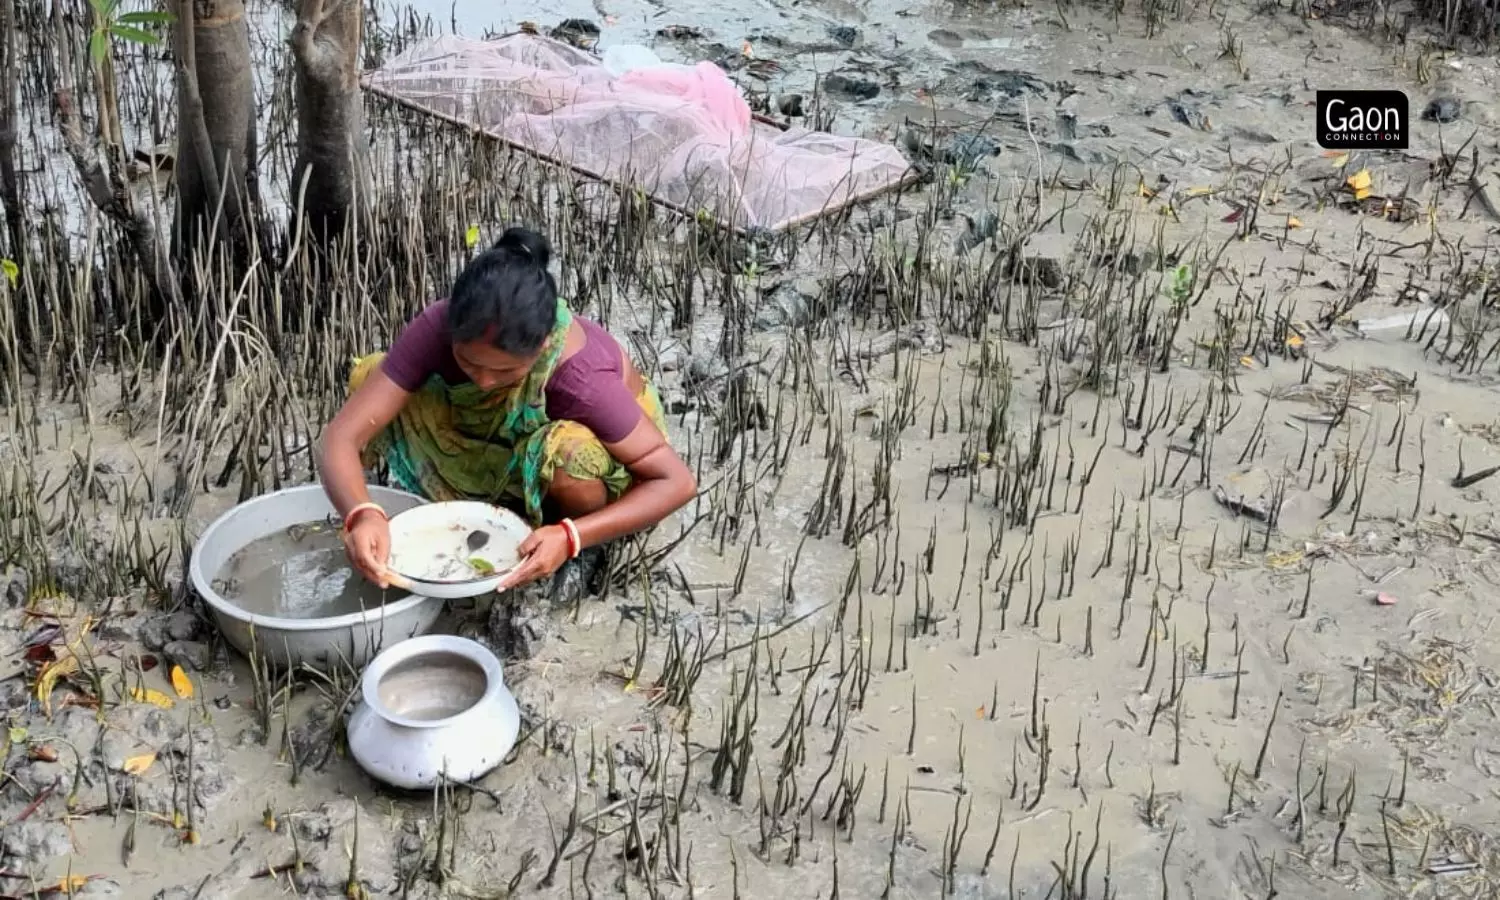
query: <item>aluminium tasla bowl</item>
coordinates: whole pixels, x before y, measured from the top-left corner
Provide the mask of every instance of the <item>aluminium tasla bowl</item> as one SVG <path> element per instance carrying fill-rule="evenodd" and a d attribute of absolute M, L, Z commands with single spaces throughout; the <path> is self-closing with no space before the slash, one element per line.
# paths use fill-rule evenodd
<path fill-rule="evenodd" d="M 213 581 L 233 554 L 253 542 L 300 524 L 321 521 L 336 513 L 321 485 L 315 484 L 285 489 L 254 498 L 225 512 L 201 533 L 190 556 L 189 577 L 229 644 L 247 657 L 253 653 L 281 669 L 307 664 L 319 670 L 346 664 L 359 670 L 385 646 L 428 632 L 443 609 L 444 600 L 392 592 L 391 599 L 380 607 L 324 618 L 287 618 L 247 612 L 214 590 Z M 384 487 L 370 486 L 370 497 L 392 515 L 425 503 L 420 496 Z"/>

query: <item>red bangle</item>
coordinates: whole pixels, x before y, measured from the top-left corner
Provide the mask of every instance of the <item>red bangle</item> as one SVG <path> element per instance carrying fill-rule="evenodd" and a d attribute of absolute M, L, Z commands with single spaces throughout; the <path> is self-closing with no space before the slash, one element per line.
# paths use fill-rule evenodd
<path fill-rule="evenodd" d="M 559 523 L 567 535 L 569 546 L 569 554 L 570 558 L 577 558 L 581 552 L 582 547 L 581 542 L 581 536 L 578 531 L 576 524 L 569 518 L 565 518 Z"/>
<path fill-rule="evenodd" d="M 344 531 L 348 531 L 353 523 L 360 513 L 367 512 L 373 512 L 377 513 L 384 519 L 389 521 L 389 517 L 383 509 L 378 504 L 368 501 L 354 505 L 344 517 L 343 524 Z"/>

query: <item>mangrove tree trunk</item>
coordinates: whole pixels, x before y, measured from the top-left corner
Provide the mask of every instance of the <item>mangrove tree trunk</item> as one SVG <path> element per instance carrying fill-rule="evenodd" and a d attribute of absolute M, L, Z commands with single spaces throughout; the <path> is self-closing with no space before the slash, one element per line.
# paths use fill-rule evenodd
<path fill-rule="evenodd" d="M 190 260 L 196 252 L 229 240 L 232 259 L 243 263 L 253 235 L 255 129 L 256 125 L 249 35 L 243 0 L 179 0 L 176 39 L 178 90 L 177 214 L 174 242 L 179 259 Z"/>
<path fill-rule="evenodd" d="M 298 0 L 298 20 L 291 39 L 296 65 L 296 101 L 298 121 L 298 149 L 293 182 L 294 234 L 322 246 L 341 237 L 365 215 L 368 179 L 368 155 L 363 126 L 363 104 L 359 83 L 363 6 L 360 0 Z"/>

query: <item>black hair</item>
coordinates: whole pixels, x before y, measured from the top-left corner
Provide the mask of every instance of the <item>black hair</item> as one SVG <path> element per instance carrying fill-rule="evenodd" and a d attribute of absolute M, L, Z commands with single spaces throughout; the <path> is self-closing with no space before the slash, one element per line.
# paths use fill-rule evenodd
<path fill-rule="evenodd" d="M 456 279 L 448 300 L 447 318 L 454 342 L 466 342 L 485 339 L 496 349 L 518 356 L 527 356 L 538 351 L 556 324 L 558 291 L 555 281 L 547 269 L 551 252 L 546 237 L 523 227 L 510 227 L 495 244 L 468 263 Z"/>

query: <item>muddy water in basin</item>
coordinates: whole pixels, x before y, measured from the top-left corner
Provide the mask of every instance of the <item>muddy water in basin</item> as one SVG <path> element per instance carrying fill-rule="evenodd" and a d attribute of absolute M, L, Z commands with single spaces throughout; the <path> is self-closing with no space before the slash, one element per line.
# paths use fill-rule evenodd
<path fill-rule="evenodd" d="M 393 594 L 372 583 L 351 568 L 335 526 L 322 522 L 299 525 L 254 541 L 232 555 L 213 583 L 221 595 L 245 611 L 261 615 L 300 619 L 328 618 L 382 606 Z"/>

